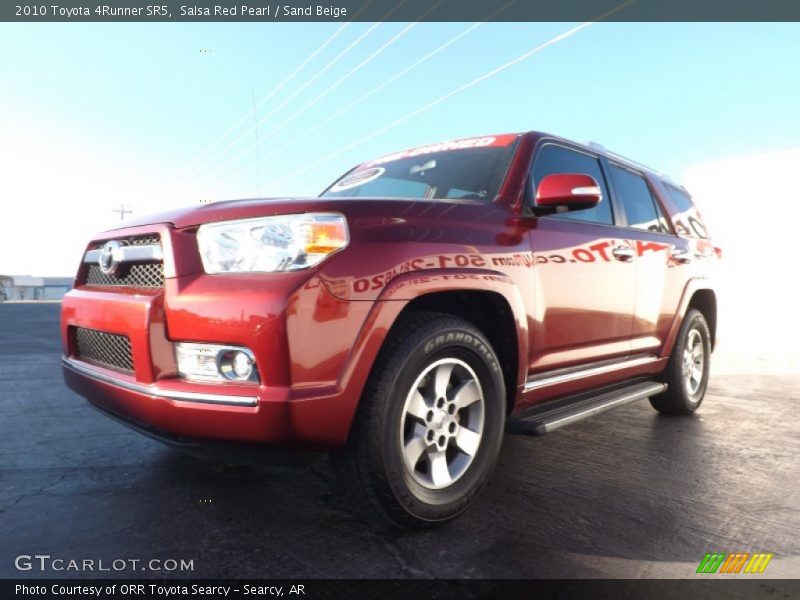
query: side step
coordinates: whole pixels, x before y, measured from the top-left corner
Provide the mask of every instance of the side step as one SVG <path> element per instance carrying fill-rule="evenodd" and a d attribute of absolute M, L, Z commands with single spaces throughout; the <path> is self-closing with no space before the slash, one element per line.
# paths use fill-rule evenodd
<path fill-rule="evenodd" d="M 520 414 L 509 418 L 506 428 L 507 433 L 527 435 L 541 435 L 572 423 L 617 407 L 661 393 L 668 387 L 664 382 L 641 381 L 610 390 L 599 390 L 595 392 L 545 403 L 541 406 L 534 407 Z"/>

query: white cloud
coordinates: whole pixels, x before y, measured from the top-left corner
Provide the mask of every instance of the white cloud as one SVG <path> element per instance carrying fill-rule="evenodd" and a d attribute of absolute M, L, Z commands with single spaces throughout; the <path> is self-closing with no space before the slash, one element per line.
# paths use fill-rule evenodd
<path fill-rule="evenodd" d="M 144 158 L 126 154 L 123 142 L 110 143 L 108 139 L 92 139 L 80 132 L 50 129 L 42 125 L 18 122 L 3 122 L 3 142 L 0 146 L 0 274 L 48 276 L 72 276 L 76 270 L 81 256 L 90 235 L 119 225 L 119 215 L 112 211 L 123 203 L 138 215 L 167 210 L 186 203 L 179 200 L 175 178 L 162 168 Z M 187 185 L 180 189 L 182 198 L 198 198 L 203 195 Z"/>
<path fill-rule="evenodd" d="M 797 338 L 800 332 L 798 272 L 798 245 L 800 241 L 800 186 L 797 181 L 800 170 L 800 148 L 737 158 L 691 167 L 685 172 L 684 179 L 687 187 L 694 196 L 708 224 L 712 238 L 723 250 L 720 304 L 720 338 L 725 346 L 758 355 L 779 358 L 796 359 L 800 354 Z"/>

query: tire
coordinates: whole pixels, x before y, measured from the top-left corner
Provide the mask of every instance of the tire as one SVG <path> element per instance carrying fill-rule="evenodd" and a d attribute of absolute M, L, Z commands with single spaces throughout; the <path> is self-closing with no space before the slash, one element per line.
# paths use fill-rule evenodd
<path fill-rule="evenodd" d="M 662 414 L 671 415 L 691 415 L 700 405 L 705 395 L 709 378 L 711 349 L 711 337 L 709 328 L 703 314 L 694 309 L 690 309 L 685 316 L 671 354 L 663 380 L 669 385 L 666 391 L 650 399 L 651 405 Z"/>
<path fill-rule="evenodd" d="M 346 446 L 331 456 L 340 497 L 349 508 L 368 520 L 405 528 L 420 529 L 443 523 L 455 517 L 468 507 L 488 481 L 497 460 L 503 437 L 506 401 L 504 378 L 497 356 L 483 333 L 470 323 L 446 313 L 413 313 L 393 327 L 378 357 L 366 386 Z"/>

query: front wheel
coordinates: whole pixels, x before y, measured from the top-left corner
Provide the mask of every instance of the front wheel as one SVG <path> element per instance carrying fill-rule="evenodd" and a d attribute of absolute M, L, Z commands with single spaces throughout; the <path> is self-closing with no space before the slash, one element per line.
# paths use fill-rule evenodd
<path fill-rule="evenodd" d="M 505 415 L 505 389 L 502 371 L 493 348 L 480 330 L 464 320 L 440 313 L 416 313 L 405 319 L 393 329 L 378 358 L 364 393 L 347 445 L 331 458 L 343 494 L 361 515 L 378 517 L 395 525 L 418 528 L 445 522 L 466 509 L 489 479 L 501 447 Z"/>
<path fill-rule="evenodd" d="M 710 372 L 711 336 L 707 323 L 702 313 L 694 309 L 690 309 L 685 316 L 670 357 L 665 374 L 665 381 L 668 385 L 667 391 L 650 399 L 652 406 L 661 413 L 672 415 L 690 415 L 700 406 L 706 392 Z"/>

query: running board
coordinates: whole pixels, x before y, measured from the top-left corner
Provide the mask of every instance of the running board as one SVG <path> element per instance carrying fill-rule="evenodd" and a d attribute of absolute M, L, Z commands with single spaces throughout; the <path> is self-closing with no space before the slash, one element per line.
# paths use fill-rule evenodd
<path fill-rule="evenodd" d="M 544 434 L 564 426 L 611 409 L 664 392 L 667 388 L 666 383 L 642 381 L 607 391 L 599 390 L 593 394 L 587 394 L 546 403 L 523 412 L 519 415 L 510 417 L 507 422 L 506 431 L 509 433 L 535 436 Z"/>

